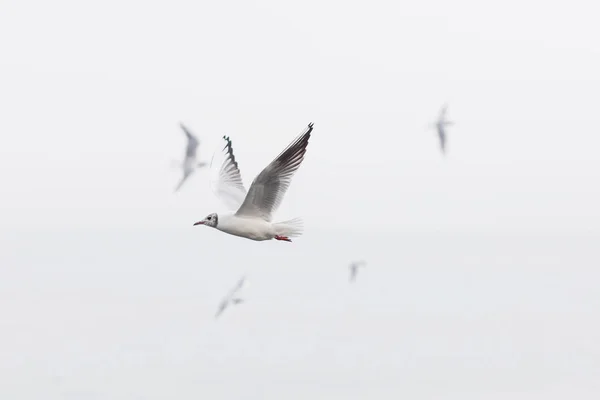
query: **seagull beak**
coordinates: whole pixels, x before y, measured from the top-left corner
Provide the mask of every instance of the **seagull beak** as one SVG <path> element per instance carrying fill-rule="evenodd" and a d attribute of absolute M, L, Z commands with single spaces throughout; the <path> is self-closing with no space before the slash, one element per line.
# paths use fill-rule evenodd
<path fill-rule="evenodd" d="M 194 226 L 198 225 L 202 225 L 206 223 L 203 221 L 199 221 L 193 224 Z"/>

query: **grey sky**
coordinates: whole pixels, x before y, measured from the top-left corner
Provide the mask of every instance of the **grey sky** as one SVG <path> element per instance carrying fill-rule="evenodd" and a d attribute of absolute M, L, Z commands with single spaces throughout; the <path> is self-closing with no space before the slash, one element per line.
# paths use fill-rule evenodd
<path fill-rule="evenodd" d="M 94 5 L 73 1 L 0 1 L 0 217 L 0 355 L 0 398 L 140 399 L 169 398 L 416 398 L 597 398 L 600 355 L 597 282 L 600 188 L 598 93 L 600 89 L 599 6 L 593 2 L 506 1 L 496 4 L 475 1 L 349 2 L 309 0 L 293 4 L 273 1 L 185 2 L 107 1 Z M 180 158 L 185 141 L 178 124 L 182 121 L 200 138 L 199 161 L 209 161 L 222 134 L 231 136 L 245 185 L 311 121 L 316 124 L 304 163 L 297 173 L 276 218 L 305 217 L 306 234 L 292 243 L 255 243 L 191 225 L 208 214 L 225 210 L 209 190 L 206 170 L 198 170 L 176 196 L 171 192 L 181 175 L 170 163 Z M 214 324 L 212 317 L 220 295 L 247 271 L 247 302 Z M 427 130 L 444 102 L 449 103 L 447 157 L 440 154 L 435 130 Z M 347 287 L 347 262 L 359 258 L 370 262 L 353 287 Z"/>

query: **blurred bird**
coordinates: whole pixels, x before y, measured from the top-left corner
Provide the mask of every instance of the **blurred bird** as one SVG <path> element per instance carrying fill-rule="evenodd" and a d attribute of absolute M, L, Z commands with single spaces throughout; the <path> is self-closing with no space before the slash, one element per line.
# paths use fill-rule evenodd
<path fill-rule="evenodd" d="M 366 266 L 366 262 L 364 261 L 357 261 L 359 262 L 355 262 L 351 263 L 348 267 L 350 272 L 349 280 L 350 282 L 354 282 L 356 278 L 357 274 L 359 268 L 362 267 Z"/>
<path fill-rule="evenodd" d="M 448 106 L 447 104 L 444 104 L 440 111 L 437 122 L 434 125 L 437 131 L 439 137 L 440 143 L 440 147 L 443 154 L 445 155 L 446 147 L 447 134 L 446 133 L 445 127 L 454 125 L 454 123 L 445 119 L 446 113 Z"/>
<path fill-rule="evenodd" d="M 302 232 L 302 220 L 298 218 L 277 223 L 271 223 L 272 214 L 276 212 L 291 182 L 292 177 L 298 169 L 303 160 L 311 133 L 313 129 L 313 123 L 309 123 L 307 128 L 266 167 L 253 181 L 247 193 L 243 184 L 238 164 L 233 153 L 232 141 L 224 135 L 225 145 L 220 153 L 224 156 L 224 160 L 220 163 L 211 162 L 211 168 L 215 171 L 217 176 L 211 179 L 211 187 L 217 196 L 226 203 L 229 207 L 238 210 L 233 214 L 219 215 L 215 213 L 210 214 L 202 220 L 193 225 L 205 225 L 219 230 L 229 234 L 257 241 L 261 241 L 274 239 L 291 242 L 290 237 L 299 236 Z"/>
<path fill-rule="evenodd" d="M 185 151 L 184 159 L 181 165 L 176 166 L 182 168 L 183 175 L 180 181 L 176 187 L 174 192 L 180 191 L 179 190 L 187 179 L 188 179 L 197 168 L 200 168 L 208 164 L 205 162 L 196 163 L 197 155 L 197 148 L 199 144 L 199 140 L 191 133 L 183 123 L 180 123 L 180 126 L 187 138 L 187 143 Z"/>
<path fill-rule="evenodd" d="M 230 304 L 236 305 L 242 303 L 243 299 L 234 296 L 241 288 L 245 280 L 245 277 L 242 277 L 235 286 L 220 303 L 216 314 L 215 315 L 215 319 L 219 317 Z"/>

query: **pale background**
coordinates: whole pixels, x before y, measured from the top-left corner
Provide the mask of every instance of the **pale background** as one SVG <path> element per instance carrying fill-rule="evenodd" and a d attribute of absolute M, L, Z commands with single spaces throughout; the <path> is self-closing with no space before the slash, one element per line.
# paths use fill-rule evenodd
<path fill-rule="evenodd" d="M 340 1 L 103 2 L 3 0 L 0 4 L 0 393 L 1 399 L 597 399 L 600 395 L 599 180 L 600 7 L 595 2 L 479 1 L 344 2 Z M 200 139 L 199 158 L 209 160 L 224 133 L 231 136 L 246 184 L 310 122 L 316 123 L 306 157 L 276 218 L 305 217 L 306 233 L 292 243 L 248 241 L 191 224 L 211 212 L 225 210 L 208 189 L 208 171 L 197 171 L 178 194 L 172 192 L 180 176 L 170 163 L 183 155 L 184 137 L 177 124 L 182 120 Z M 229 310 L 216 322 L 212 319 L 220 297 L 246 273 L 245 304 Z M 448 156 L 442 157 L 435 132 L 428 129 L 444 101 L 449 103 Z M 347 282 L 347 262 L 364 258 L 370 263 L 353 286 Z"/>

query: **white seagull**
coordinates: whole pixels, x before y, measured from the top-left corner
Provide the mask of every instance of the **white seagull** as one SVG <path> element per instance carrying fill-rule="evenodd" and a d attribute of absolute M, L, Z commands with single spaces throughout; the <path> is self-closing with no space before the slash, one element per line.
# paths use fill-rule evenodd
<path fill-rule="evenodd" d="M 354 282 L 356 278 L 359 266 L 360 267 L 362 267 L 366 265 L 366 261 L 357 261 L 359 262 L 354 262 L 349 265 L 350 274 L 349 279 L 352 282 Z"/>
<path fill-rule="evenodd" d="M 187 138 L 187 143 L 183 162 L 179 166 L 183 169 L 183 174 L 182 178 L 176 187 L 174 191 L 177 192 L 181 188 L 184 183 L 194 171 L 198 168 L 205 166 L 208 163 L 204 162 L 196 163 L 197 155 L 197 148 L 199 144 L 199 140 L 191 133 L 183 123 L 180 123 L 180 126 Z"/>
<path fill-rule="evenodd" d="M 233 297 L 241 288 L 245 280 L 245 277 L 242 277 L 235 286 L 221 302 L 215 315 L 215 318 L 218 318 L 229 305 L 232 304 L 236 305 L 242 303 L 243 301 L 241 298 Z"/>
<path fill-rule="evenodd" d="M 453 125 L 453 122 L 449 121 L 445 119 L 446 113 L 448 106 L 447 104 L 444 104 L 440 111 L 438 119 L 435 125 L 439 137 L 440 143 L 440 147 L 443 154 L 445 155 L 446 147 L 446 140 L 447 136 L 446 132 L 445 127 Z"/>
<path fill-rule="evenodd" d="M 238 209 L 234 214 L 219 215 L 215 213 L 210 214 L 202 220 L 193 225 L 205 225 L 229 234 L 257 241 L 276 239 L 291 242 L 290 237 L 300 236 L 302 232 L 302 219 L 298 218 L 276 223 L 271 222 L 272 216 L 278 208 L 290 184 L 292 178 L 303 160 L 311 133 L 313 129 L 313 123 L 309 123 L 307 128 L 254 179 L 247 193 L 244 187 L 237 162 L 234 157 L 231 140 L 227 137 L 223 137 L 226 143 L 221 153 L 225 157 L 212 181 L 211 188 L 231 209 Z"/>

